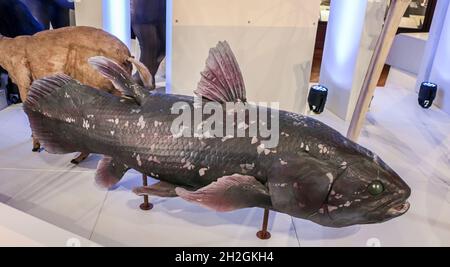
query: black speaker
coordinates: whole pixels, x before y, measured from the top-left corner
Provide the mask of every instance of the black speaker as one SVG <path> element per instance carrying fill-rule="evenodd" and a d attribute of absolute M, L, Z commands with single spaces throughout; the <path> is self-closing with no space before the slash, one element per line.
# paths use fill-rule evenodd
<path fill-rule="evenodd" d="M 436 84 L 429 82 L 423 82 L 421 85 L 419 93 L 418 102 L 421 107 L 427 109 L 431 107 L 436 97 L 438 87 Z"/>
<path fill-rule="evenodd" d="M 324 111 L 327 98 L 328 94 L 328 89 L 325 87 L 321 85 L 315 85 L 311 87 L 308 97 L 308 102 L 310 110 L 317 114 L 319 114 L 323 112 Z"/>

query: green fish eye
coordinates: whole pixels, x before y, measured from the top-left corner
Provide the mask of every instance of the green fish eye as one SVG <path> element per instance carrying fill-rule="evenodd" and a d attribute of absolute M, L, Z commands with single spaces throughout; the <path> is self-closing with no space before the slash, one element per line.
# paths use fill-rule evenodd
<path fill-rule="evenodd" d="M 373 181 L 368 187 L 368 191 L 371 195 L 375 196 L 379 195 L 384 192 L 384 185 L 379 181 Z"/>

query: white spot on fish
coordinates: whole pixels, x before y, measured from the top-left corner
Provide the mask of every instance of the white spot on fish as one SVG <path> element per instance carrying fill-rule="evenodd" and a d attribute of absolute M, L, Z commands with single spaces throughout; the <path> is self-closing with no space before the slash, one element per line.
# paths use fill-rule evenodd
<path fill-rule="evenodd" d="M 301 148 L 304 148 L 304 143 L 302 141 L 301 146 Z"/>
<path fill-rule="evenodd" d="M 342 198 L 344 196 L 340 194 L 337 194 L 335 197 L 335 199 L 339 199 L 338 200 Z"/>
<path fill-rule="evenodd" d="M 260 154 L 265 151 L 265 145 L 264 144 L 260 144 L 257 148 L 257 153 Z"/>
<path fill-rule="evenodd" d="M 333 174 L 331 173 L 327 173 L 326 175 L 328 178 L 330 182 L 330 184 L 333 183 L 334 179 Z"/>
<path fill-rule="evenodd" d="M 74 123 L 75 121 L 75 119 L 68 117 L 70 118 L 66 118 L 65 121 L 69 123 Z"/>
<path fill-rule="evenodd" d="M 338 207 L 332 206 L 328 206 L 328 211 L 330 212 L 334 212 L 332 211 L 338 210 Z"/>
<path fill-rule="evenodd" d="M 124 127 L 127 127 L 125 128 L 129 127 L 129 121 L 126 121 L 126 124 L 125 122 Z"/>
<path fill-rule="evenodd" d="M 88 130 L 90 128 L 89 121 L 84 119 L 83 120 L 83 128 L 84 128 Z"/>
<path fill-rule="evenodd" d="M 110 131 L 111 135 L 114 136 L 115 132 L 116 131 Z"/>
<path fill-rule="evenodd" d="M 142 166 L 142 162 L 139 153 L 136 158 L 138 165 L 138 166 Z"/>
<path fill-rule="evenodd" d="M 141 138 L 145 138 L 145 134 L 141 134 Z"/>
<path fill-rule="evenodd" d="M 118 125 L 119 123 L 119 119 L 117 117 L 115 120 L 115 124 Z"/>
<path fill-rule="evenodd" d="M 207 168 L 203 168 L 199 170 L 199 174 L 200 176 L 204 176 L 205 175 L 207 170 L 209 169 Z"/>
<path fill-rule="evenodd" d="M 70 96 L 66 91 L 65 94 L 65 98 L 70 98 Z"/>
<path fill-rule="evenodd" d="M 288 162 L 285 161 L 280 158 L 280 162 L 282 166 L 283 165 L 284 167 L 284 165 L 288 165 Z"/>
<path fill-rule="evenodd" d="M 90 114 L 91 115 L 87 115 L 87 118 L 94 118 L 94 115 Z"/>
<path fill-rule="evenodd" d="M 143 116 L 141 115 L 139 118 L 137 125 L 137 126 L 141 128 L 141 130 L 145 128 L 146 124 L 146 123 Z"/>
<path fill-rule="evenodd" d="M 115 123 L 115 120 L 113 119 L 108 119 L 107 121 L 111 123 Z"/>
<path fill-rule="evenodd" d="M 222 142 L 224 142 L 228 140 L 233 138 L 233 135 L 228 135 L 222 138 Z"/>
<path fill-rule="evenodd" d="M 195 168 L 195 166 L 188 161 L 186 161 L 186 164 L 182 167 L 189 170 L 191 170 Z"/>
<path fill-rule="evenodd" d="M 256 144 L 258 142 L 258 138 L 256 136 L 252 138 L 251 143 L 252 144 Z"/>
<path fill-rule="evenodd" d="M 272 186 L 277 187 L 283 187 L 281 188 L 288 186 L 288 183 L 273 183 Z"/>
<path fill-rule="evenodd" d="M 163 123 L 158 121 L 154 121 L 154 126 L 157 127 L 161 126 Z"/>
<path fill-rule="evenodd" d="M 282 132 L 281 135 L 284 136 L 289 137 L 290 135 L 284 132 Z"/>
<path fill-rule="evenodd" d="M 150 156 L 148 159 L 149 162 L 152 162 L 160 164 L 162 163 L 158 160 L 156 156 Z"/>
<path fill-rule="evenodd" d="M 305 150 L 307 152 L 311 151 L 310 150 L 308 145 L 306 145 Z"/>
<path fill-rule="evenodd" d="M 139 109 L 131 109 L 131 114 L 135 114 L 134 113 L 138 114 L 142 111 Z"/>
<path fill-rule="evenodd" d="M 351 201 L 347 201 L 344 205 L 345 207 L 349 207 L 352 203 Z"/>

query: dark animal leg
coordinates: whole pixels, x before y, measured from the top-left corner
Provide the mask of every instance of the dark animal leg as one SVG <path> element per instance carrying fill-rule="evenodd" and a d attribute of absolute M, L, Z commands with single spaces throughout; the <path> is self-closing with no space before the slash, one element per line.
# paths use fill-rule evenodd
<path fill-rule="evenodd" d="M 258 238 L 262 240 L 266 240 L 271 238 L 271 236 L 270 232 L 267 231 L 268 225 L 269 213 L 269 209 L 265 209 L 264 211 L 264 215 L 262 227 L 262 230 L 258 231 L 256 235 L 257 235 Z"/>
<path fill-rule="evenodd" d="M 20 0 L 23 2 L 27 5 L 34 17 L 41 23 L 44 28 L 44 29 L 48 30 L 50 27 L 50 16 L 48 8 L 46 1 L 42 0 Z"/>
<path fill-rule="evenodd" d="M 150 210 L 153 208 L 153 203 L 152 205 L 149 201 L 149 197 L 148 195 L 144 195 L 143 198 L 144 198 L 144 202 L 140 205 L 140 209 L 145 211 Z M 147 177 L 144 173 L 142 176 L 143 181 L 143 185 L 144 187 L 148 186 L 148 182 Z"/>
<path fill-rule="evenodd" d="M 41 147 L 40 143 L 37 139 L 32 136 L 33 144 L 33 146 L 32 151 L 35 152 L 40 152 Z"/>
<path fill-rule="evenodd" d="M 89 155 L 89 153 L 87 153 L 81 152 L 79 156 L 72 160 L 71 163 L 77 165 L 79 164 L 86 159 Z"/>
<path fill-rule="evenodd" d="M 155 25 L 149 24 L 134 24 L 133 29 L 139 41 L 140 46 L 141 50 L 141 56 L 140 60 L 149 70 L 154 79 L 158 69 L 161 62 L 164 57 L 160 55 L 163 49 L 165 49 L 165 44 L 159 37 L 158 30 Z"/>
<path fill-rule="evenodd" d="M 48 10 L 49 8 L 50 21 L 53 28 L 56 29 L 64 27 L 70 26 L 70 10 L 56 3 L 53 3 L 49 5 Z"/>

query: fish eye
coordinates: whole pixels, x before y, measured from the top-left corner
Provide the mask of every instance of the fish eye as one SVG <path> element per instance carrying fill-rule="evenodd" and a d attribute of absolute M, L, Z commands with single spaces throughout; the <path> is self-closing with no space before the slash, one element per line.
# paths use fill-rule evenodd
<path fill-rule="evenodd" d="M 384 186 L 382 182 L 378 181 L 374 181 L 369 185 L 367 189 L 369 193 L 373 196 L 375 196 L 379 195 L 384 192 Z"/>

